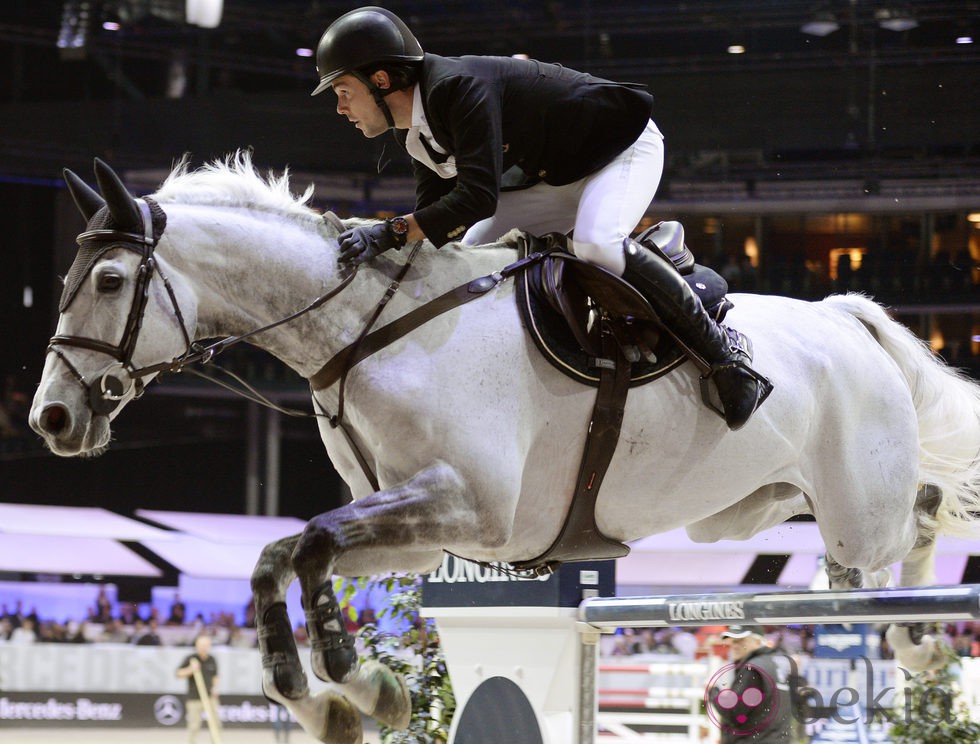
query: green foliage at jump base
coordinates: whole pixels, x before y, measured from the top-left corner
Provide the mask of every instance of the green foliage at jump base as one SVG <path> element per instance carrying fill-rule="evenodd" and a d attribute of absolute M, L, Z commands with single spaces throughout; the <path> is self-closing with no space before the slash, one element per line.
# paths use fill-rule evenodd
<path fill-rule="evenodd" d="M 348 600 L 358 588 L 380 587 L 388 594 L 388 605 L 379 611 L 377 619 L 390 618 L 394 625 L 405 630 L 397 635 L 382 633 L 376 625 L 367 625 L 359 631 L 359 638 L 367 654 L 405 677 L 412 700 L 413 714 L 408 730 L 396 731 L 381 725 L 380 734 L 382 744 L 442 744 L 448 740 L 449 730 L 455 708 L 455 698 L 434 621 L 420 617 L 421 597 L 421 577 L 414 575 L 393 575 L 379 579 L 361 579 L 356 586 L 349 584 L 343 590 Z"/>

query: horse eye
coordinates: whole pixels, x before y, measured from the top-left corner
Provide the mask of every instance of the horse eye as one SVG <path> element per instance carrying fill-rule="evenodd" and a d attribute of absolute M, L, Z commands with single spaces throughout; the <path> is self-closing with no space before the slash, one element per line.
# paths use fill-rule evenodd
<path fill-rule="evenodd" d="M 98 283 L 98 290 L 101 292 L 111 292 L 119 289 L 123 283 L 123 277 L 119 274 L 107 272 L 99 276 Z"/>

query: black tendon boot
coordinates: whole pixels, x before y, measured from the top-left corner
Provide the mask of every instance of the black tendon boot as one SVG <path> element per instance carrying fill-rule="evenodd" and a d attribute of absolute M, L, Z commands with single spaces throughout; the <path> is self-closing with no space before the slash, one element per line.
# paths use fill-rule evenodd
<path fill-rule="evenodd" d="M 747 339 L 736 331 L 717 324 L 705 310 L 700 300 L 676 269 L 655 253 L 630 239 L 625 244 L 626 269 L 622 277 L 644 295 L 664 322 L 692 351 L 701 356 L 710 368 L 707 378 L 714 381 L 723 409 L 724 417 L 730 429 L 736 430 L 742 427 L 771 391 L 771 383 L 750 369 L 751 353 Z"/>

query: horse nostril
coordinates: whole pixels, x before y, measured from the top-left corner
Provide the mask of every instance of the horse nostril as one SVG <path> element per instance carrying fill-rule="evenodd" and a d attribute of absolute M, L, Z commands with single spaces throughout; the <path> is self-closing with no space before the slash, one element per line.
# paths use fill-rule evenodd
<path fill-rule="evenodd" d="M 53 404 L 48 406 L 43 410 L 39 419 L 39 425 L 43 433 L 52 435 L 56 435 L 64 431 L 68 427 L 69 418 L 67 410 L 63 405 Z"/>

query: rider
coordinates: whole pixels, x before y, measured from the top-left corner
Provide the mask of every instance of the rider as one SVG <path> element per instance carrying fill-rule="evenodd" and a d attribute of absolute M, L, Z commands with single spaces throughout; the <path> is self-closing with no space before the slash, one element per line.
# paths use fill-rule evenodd
<path fill-rule="evenodd" d="M 710 364 L 729 427 L 736 430 L 746 422 L 763 398 L 760 382 L 746 368 L 752 357 L 747 337 L 715 323 L 690 288 L 669 262 L 629 238 L 657 190 L 664 165 L 663 137 L 650 116 L 653 97 L 638 85 L 611 82 L 555 65 L 531 60 L 486 56 L 444 57 L 424 52 L 414 35 L 396 15 L 380 7 L 362 7 L 337 18 L 320 38 L 316 58 L 319 82 L 312 96 L 331 88 L 338 96 L 337 111 L 371 139 L 391 129 L 413 159 L 417 197 L 414 213 L 346 231 L 340 236 L 341 260 L 358 264 L 392 248 L 426 238 L 438 247 L 455 240 L 469 246 L 492 241 L 516 226 L 536 234 L 574 230 L 570 246 L 575 255 L 619 275 L 636 287 L 680 338 Z"/>

